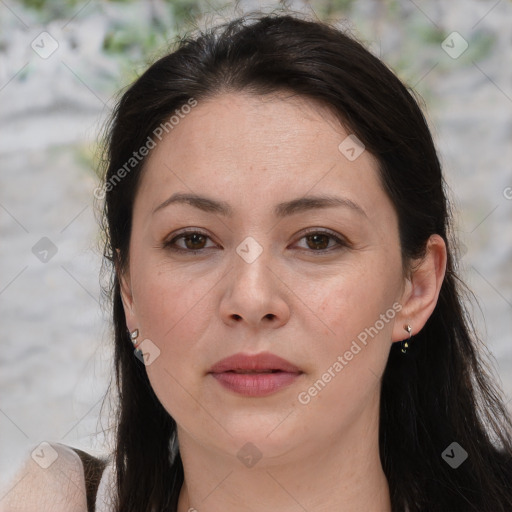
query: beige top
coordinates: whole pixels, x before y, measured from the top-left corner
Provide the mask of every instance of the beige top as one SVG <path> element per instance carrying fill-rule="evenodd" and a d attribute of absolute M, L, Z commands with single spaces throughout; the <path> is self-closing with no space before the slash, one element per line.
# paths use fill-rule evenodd
<path fill-rule="evenodd" d="M 0 494 L 0 512 L 87 512 L 86 494 L 84 472 L 81 459 L 75 451 L 65 445 L 54 443 L 42 443 L 32 450 L 20 469 Z M 112 510 L 112 503 L 109 490 L 113 488 L 113 465 L 109 462 L 104 471 L 97 491 L 96 504 L 96 512 L 108 512 Z"/>

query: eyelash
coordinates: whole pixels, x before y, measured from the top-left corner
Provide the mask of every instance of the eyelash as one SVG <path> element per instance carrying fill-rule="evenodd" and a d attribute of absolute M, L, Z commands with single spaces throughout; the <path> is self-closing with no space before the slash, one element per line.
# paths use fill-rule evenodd
<path fill-rule="evenodd" d="M 316 250 L 302 248 L 301 250 L 320 256 L 328 253 L 334 251 L 349 247 L 351 245 L 346 240 L 327 230 L 313 230 L 303 234 L 299 240 L 312 235 L 325 235 L 332 239 L 336 242 L 337 246 L 326 249 Z M 174 245 L 177 240 L 183 239 L 195 234 L 201 235 L 211 240 L 211 238 L 205 233 L 196 229 L 192 229 L 183 231 L 167 242 L 163 242 L 163 248 L 168 249 L 174 252 L 191 254 L 193 255 L 203 253 L 206 249 L 191 250 L 178 247 Z"/>

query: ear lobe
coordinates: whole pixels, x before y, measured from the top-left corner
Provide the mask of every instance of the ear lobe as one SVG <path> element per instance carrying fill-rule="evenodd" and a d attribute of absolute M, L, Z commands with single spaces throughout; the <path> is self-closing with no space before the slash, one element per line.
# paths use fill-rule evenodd
<path fill-rule="evenodd" d="M 397 317 L 392 335 L 392 341 L 401 341 L 410 337 L 405 328 L 408 324 L 412 327 L 411 336 L 417 334 L 424 326 L 434 310 L 437 303 L 440 291 L 445 275 L 447 258 L 445 242 L 439 234 L 433 234 L 428 241 L 424 257 L 413 265 L 411 275 L 402 297 L 402 309 Z"/>

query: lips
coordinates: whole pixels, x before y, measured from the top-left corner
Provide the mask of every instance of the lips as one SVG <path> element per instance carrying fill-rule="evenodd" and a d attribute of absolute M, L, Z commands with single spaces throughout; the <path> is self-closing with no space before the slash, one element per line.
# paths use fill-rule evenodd
<path fill-rule="evenodd" d="M 210 369 L 209 373 L 221 373 L 230 371 L 238 373 L 267 373 L 279 371 L 293 373 L 301 373 L 300 369 L 288 361 L 268 352 L 253 355 L 240 353 L 221 360 Z"/>
<path fill-rule="evenodd" d="M 274 393 L 287 386 L 297 379 L 303 372 L 296 366 L 286 360 L 268 352 L 253 355 L 240 353 L 221 360 L 211 367 L 208 373 L 212 375 L 223 387 L 238 394 L 255 397 L 260 396 L 266 396 Z"/>

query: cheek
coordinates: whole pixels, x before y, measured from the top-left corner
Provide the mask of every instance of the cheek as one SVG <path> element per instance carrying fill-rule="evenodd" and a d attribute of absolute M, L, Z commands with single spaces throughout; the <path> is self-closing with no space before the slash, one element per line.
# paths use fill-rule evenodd
<path fill-rule="evenodd" d="M 385 367 L 391 344 L 391 334 L 396 315 L 400 307 L 397 302 L 399 287 L 399 270 L 394 274 L 389 266 L 386 272 L 382 260 L 364 268 L 353 267 L 324 288 L 325 292 L 319 302 L 317 317 L 322 320 L 316 324 L 321 326 L 321 335 L 316 338 L 314 349 L 318 364 L 314 378 L 318 378 L 338 361 L 338 356 L 342 357 L 343 370 L 335 373 L 350 376 L 350 382 L 342 385 L 353 387 L 356 394 L 358 384 L 361 378 L 361 372 L 380 375 Z M 338 376 L 338 383 L 344 379 Z"/>
<path fill-rule="evenodd" d="M 200 275 L 197 271 L 192 278 L 191 272 L 175 265 L 172 269 L 169 264 L 151 260 L 150 255 L 142 259 L 147 263 L 138 267 L 138 271 L 133 273 L 132 284 L 134 292 L 135 306 L 142 336 L 154 342 L 161 355 L 146 369 L 156 393 L 160 395 L 159 391 L 179 388 L 173 379 L 188 387 L 192 379 L 201 377 L 195 367 L 200 363 L 202 351 L 196 346 L 204 339 L 214 313 L 210 296 L 215 289 L 215 284 L 222 275 L 216 272 Z"/>
<path fill-rule="evenodd" d="M 199 363 L 201 352 L 197 346 L 204 337 L 212 318 L 211 303 L 208 298 L 217 279 L 213 278 L 190 279 L 186 272 L 155 267 L 148 264 L 134 282 L 134 295 L 137 299 L 136 308 L 144 338 L 150 339 L 159 349 L 159 355 L 146 369 L 152 388 L 165 409 L 175 418 L 194 417 L 201 414 L 201 409 L 197 401 L 191 400 L 190 392 L 196 389 L 201 379 L 201 369 Z"/>
<path fill-rule="evenodd" d="M 197 338 L 196 333 L 202 332 L 209 319 L 209 310 L 211 303 L 209 296 L 221 274 L 216 272 L 201 275 L 196 271 L 192 277 L 191 272 L 179 266 L 172 267 L 168 264 L 157 261 L 151 261 L 151 257 L 146 257 L 145 264 L 138 267 L 139 271 L 134 273 L 133 284 L 135 303 L 138 318 L 144 329 L 143 335 L 168 350 L 174 350 L 182 347 L 187 348 Z"/>
<path fill-rule="evenodd" d="M 379 319 L 381 314 L 386 314 L 396 300 L 398 293 L 398 280 L 390 276 L 391 272 L 380 268 L 382 264 L 375 264 L 363 268 L 352 268 L 336 279 L 324 289 L 325 293 L 318 299 L 320 303 L 319 316 L 325 325 L 324 334 L 340 339 L 354 338 L 360 333 L 374 325 Z M 385 322 L 388 327 L 383 329 L 379 321 L 379 330 L 390 330 L 389 326 L 390 322 Z M 391 311 L 388 316 L 392 315 Z"/>
<path fill-rule="evenodd" d="M 322 428 L 327 433 L 350 425 L 378 395 L 378 386 L 388 358 L 391 341 L 391 331 L 397 311 L 393 306 L 396 296 L 375 282 L 375 276 L 362 279 L 361 274 L 354 274 L 353 278 L 341 279 L 330 287 L 320 303 L 318 315 L 322 320 L 322 335 L 317 337 L 309 352 L 315 360 L 315 369 L 298 396 L 299 410 L 311 418 L 322 418 Z M 326 409 L 331 413 L 326 417 Z"/>

